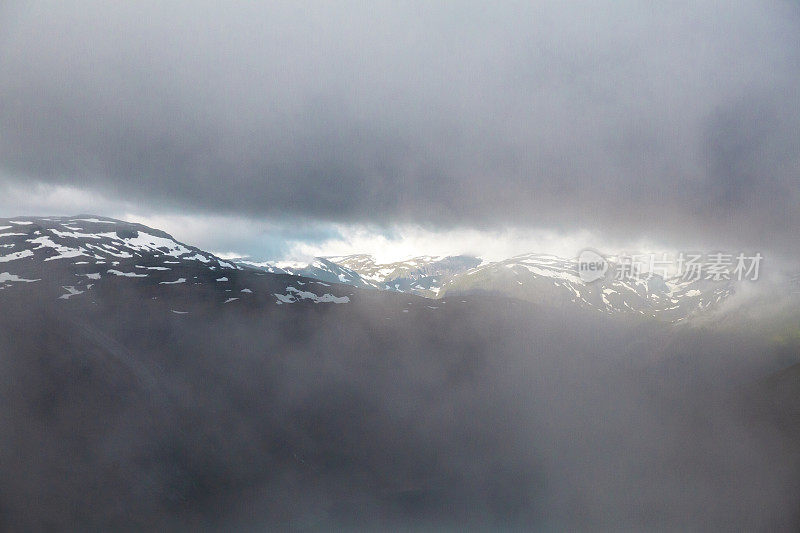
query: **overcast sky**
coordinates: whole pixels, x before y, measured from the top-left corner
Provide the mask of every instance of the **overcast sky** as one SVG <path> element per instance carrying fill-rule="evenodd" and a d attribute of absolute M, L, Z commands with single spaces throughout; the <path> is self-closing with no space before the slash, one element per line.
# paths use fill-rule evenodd
<path fill-rule="evenodd" d="M 423 253 L 470 251 L 492 246 L 497 254 L 535 246 L 553 250 L 585 245 L 738 248 L 800 256 L 800 8 L 797 2 L 611 2 L 335 2 L 129 2 L 1 2 L 0 17 L 0 215 L 92 213 L 159 223 L 178 237 L 211 249 L 263 256 L 398 244 Z"/>

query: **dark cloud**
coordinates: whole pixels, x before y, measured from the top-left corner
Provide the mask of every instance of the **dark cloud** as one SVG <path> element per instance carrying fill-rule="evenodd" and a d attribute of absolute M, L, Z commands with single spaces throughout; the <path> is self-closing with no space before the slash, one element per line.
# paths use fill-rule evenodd
<path fill-rule="evenodd" d="M 800 117 L 795 100 L 800 84 L 798 9 L 791 3 L 755 2 L 652 6 L 629 2 L 518 5 L 452 4 L 284 4 L 137 3 L 124 6 L 90 2 L 8 5 L 0 14 L 0 167 L 7 176 L 80 186 L 154 205 L 253 216 L 298 216 L 328 220 L 388 224 L 412 220 L 438 227 L 525 225 L 562 229 L 593 228 L 618 236 L 680 240 L 691 234 L 711 242 L 797 248 L 791 233 L 800 225 Z"/>

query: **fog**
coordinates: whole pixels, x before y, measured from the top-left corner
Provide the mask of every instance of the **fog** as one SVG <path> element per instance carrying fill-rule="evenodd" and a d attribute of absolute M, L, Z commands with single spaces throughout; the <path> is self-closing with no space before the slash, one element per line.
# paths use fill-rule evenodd
<path fill-rule="evenodd" d="M 7 307 L 0 331 L 0 396 L 5 407 L 0 415 L 0 503 L 3 529 L 114 528 L 347 530 L 414 529 L 724 529 L 772 530 L 797 528 L 798 459 L 792 408 L 781 403 L 768 377 L 798 360 L 796 347 L 777 345 L 746 329 L 735 333 L 544 309 L 517 301 L 487 298 L 452 299 L 437 310 L 413 307 L 425 300 L 403 296 L 365 296 L 346 306 L 224 310 L 195 301 L 197 312 L 182 317 L 167 312 L 168 304 L 124 289 L 97 299 L 97 305 Z M 411 313 L 400 313 L 399 302 L 412 301 Z"/>

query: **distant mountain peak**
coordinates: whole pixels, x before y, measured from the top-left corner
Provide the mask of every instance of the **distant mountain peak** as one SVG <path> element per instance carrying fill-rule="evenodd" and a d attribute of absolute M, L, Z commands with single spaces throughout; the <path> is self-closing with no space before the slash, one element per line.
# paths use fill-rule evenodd
<path fill-rule="evenodd" d="M 284 272 L 322 280 L 349 284 L 358 287 L 410 293 L 430 298 L 477 293 L 493 293 L 549 306 L 576 306 L 611 314 L 629 313 L 676 322 L 707 310 L 733 293 L 732 283 L 698 280 L 664 279 L 656 274 L 627 279 L 609 279 L 587 284 L 579 277 L 577 258 L 566 259 L 552 254 L 529 252 L 502 261 L 486 262 L 471 256 L 418 256 L 394 262 L 379 262 L 369 253 L 317 258 L 308 263 L 262 263 L 259 267 L 271 272 L 279 268 Z"/>

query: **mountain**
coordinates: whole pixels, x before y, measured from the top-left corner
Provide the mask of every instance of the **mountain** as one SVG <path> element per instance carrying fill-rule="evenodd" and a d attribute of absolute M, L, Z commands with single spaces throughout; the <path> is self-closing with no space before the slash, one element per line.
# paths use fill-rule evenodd
<path fill-rule="evenodd" d="M 579 277 L 577 259 L 567 259 L 545 254 L 530 253 L 497 262 L 483 262 L 478 258 L 467 256 L 436 257 L 424 256 L 391 263 L 379 263 L 372 256 L 363 254 L 315 259 L 312 263 L 256 263 L 241 261 L 236 264 L 243 266 L 253 266 L 269 272 L 284 272 L 325 281 L 344 283 L 360 288 L 368 288 L 409 293 L 433 299 L 449 296 L 457 297 L 491 293 L 547 306 L 570 307 L 574 306 L 610 314 L 632 314 L 672 322 L 679 322 L 709 310 L 733 293 L 734 285 L 729 281 L 687 280 L 676 277 L 665 279 L 657 274 L 644 277 L 629 277 L 617 279 L 611 274 L 595 282 L 586 282 Z M 620 265 L 609 260 L 609 272 L 613 272 Z"/>
<path fill-rule="evenodd" d="M 706 279 L 686 280 L 676 276 L 665 279 L 657 274 L 639 277 L 630 276 L 617 278 L 611 273 L 617 271 L 618 264 L 610 259 L 608 272 L 604 279 L 586 283 L 578 274 L 578 263 L 576 259 L 565 259 L 550 255 L 532 254 L 518 256 L 499 262 L 485 264 L 449 279 L 442 285 L 441 294 L 451 296 L 489 292 L 557 307 L 577 305 L 582 308 L 595 310 L 610 314 L 629 313 L 656 318 L 670 322 L 678 322 L 709 309 L 733 293 L 733 284 L 726 280 L 716 282 Z"/>
<path fill-rule="evenodd" d="M 480 259 L 469 256 L 421 256 L 401 261 L 388 263 L 378 263 L 372 256 L 361 254 L 328 258 L 333 262 L 346 267 L 357 273 L 363 278 L 386 290 L 393 290 L 401 292 L 408 292 L 431 298 L 438 297 L 443 283 L 450 278 L 477 266 L 481 263 Z"/>
<path fill-rule="evenodd" d="M 402 261 L 389 263 L 378 263 L 372 256 L 364 254 L 333 257 L 318 257 L 309 263 L 297 262 L 258 262 L 246 260 L 236 260 L 237 264 L 243 267 L 257 268 L 272 273 L 288 273 L 334 283 L 343 283 L 360 288 L 369 288 L 408 293 L 430 298 L 438 297 L 443 283 L 451 277 L 468 270 L 480 264 L 480 259 L 468 256 L 456 256 L 442 257 L 422 256 Z"/>
<path fill-rule="evenodd" d="M 0 219 L 0 291 L 22 289 L 62 300 L 89 298 L 100 288 L 114 286 L 145 286 L 151 297 L 157 299 L 167 294 L 182 295 L 205 293 L 207 298 L 223 303 L 269 302 L 280 305 L 304 301 L 346 303 L 352 290 L 342 285 L 332 285 L 291 275 L 274 276 L 244 271 L 238 266 L 192 246 L 181 243 L 165 232 L 142 225 L 96 216 L 34 217 Z"/>
<path fill-rule="evenodd" d="M 576 298 L 567 305 L 536 303 L 453 284 L 436 300 L 394 290 L 367 289 L 233 264 L 146 226 L 93 216 L 0 219 L 0 401 L 0 531 L 381 531 L 694 530 L 710 524 L 722 528 L 796 530 L 797 475 L 796 370 L 768 383 L 767 393 L 754 385 L 798 363 L 796 318 L 787 322 L 779 344 L 746 325 L 724 329 L 639 319 L 640 313 L 599 313 L 588 305 L 590 291 L 569 276 L 569 264 L 541 257 L 517 258 L 507 266 L 477 266 L 452 275 L 532 282 L 523 271 Z M 402 275 L 419 279 L 439 275 L 423 270 Z"/>
<path fill-rule="evenodd" d="M 372 283 L 364 279 L 359 273 L 325 258 L 315 258 L 312 262 L 308 263 L 286 261 L 271 263 L 250 261 L 245 259 L 236 260 L 236 264 L 243 268 L 251 268 L 261 270 L 270 273 L 282 273 L 311 278 L 321 281 L 333 283 L 341 283 L 360 288 L 381 288 L 378 284 Z"/>

